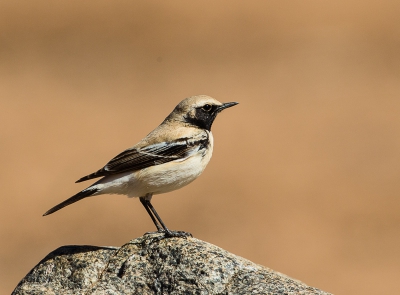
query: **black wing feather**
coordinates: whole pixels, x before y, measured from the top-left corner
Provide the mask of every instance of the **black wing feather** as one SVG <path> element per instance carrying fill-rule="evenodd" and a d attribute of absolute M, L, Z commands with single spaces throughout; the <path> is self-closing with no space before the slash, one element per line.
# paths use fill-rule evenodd
<path fill-rule="evenodd" d="M 170 142 L 164 142 L 147 146 L 143 148 L 131 148 L 124 151 L 119 154 L 111 160 L 101 169 L 96 172 L 81 178 L 75 182 L 80 182 L 98 177 L 121 173 L 128 171 L 135 171 L 149 167 L 166 163 L 172 161 L 182 159 L 188 156 L 193 151 L 202 149 L 208 145 L 208 134 L 200 136 L 201 137 L 196 139 L 182 138 L 176 141 Z"/>

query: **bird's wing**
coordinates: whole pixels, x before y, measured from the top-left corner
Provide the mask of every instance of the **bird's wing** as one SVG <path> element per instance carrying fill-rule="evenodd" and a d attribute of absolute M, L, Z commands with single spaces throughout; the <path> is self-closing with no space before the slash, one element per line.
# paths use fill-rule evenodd
<path fill-rule="evenodd" d="M 202 149 L 204 149 L 208 144 L 208 134 L 204 133 L 194 138 L 181 138 L 174 141 L 158 143 L 139 148 L 135 147 L 128 149 L 119 154 L 111 160 L 101 169 L 96 172 L 81 178 L 75 182 L 80 182 L 98 177 L 121 173 L 128 171 L 135 171 L 149 167 L 158 165 L 173 161 L 180 161 L 185 159 Z"/>

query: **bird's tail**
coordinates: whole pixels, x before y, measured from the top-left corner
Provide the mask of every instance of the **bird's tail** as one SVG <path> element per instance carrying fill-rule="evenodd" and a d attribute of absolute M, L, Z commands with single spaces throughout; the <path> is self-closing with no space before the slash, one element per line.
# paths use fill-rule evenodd
<path fill-rule="evenodd" d="M 92 187 L 90 187 L 80 192 L 66 200 L 50 209 L 42 215 L 45 216 L 51 214 L 63 208 L 80 200 L 93 195 L 97 192 L 99 191 L 99 189 Z"/>

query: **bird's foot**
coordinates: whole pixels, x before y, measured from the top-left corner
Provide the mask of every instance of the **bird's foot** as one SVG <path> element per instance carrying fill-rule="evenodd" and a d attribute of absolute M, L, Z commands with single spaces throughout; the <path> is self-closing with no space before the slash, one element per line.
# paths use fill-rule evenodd
<path fill-rule="evenodd" d="M 182 231 L 176 231 L 166 230 L 165 232 L 164 230 L 165 238 L 180 237 L 182 238 L 193 237 L 191 233 Z"/>
<path fill-rule="evenodd" d="M 168 229 L 167 230 L 161 229 L 163 230 L 160 230 L 152 232 L 147 232 L 143 235 L 152 235 L 163 234 L 163 238 L 169 238 L 178 237 L 182 238 L 193 237 L 191 233 L 182 231 L 172 231 Z"/>
<path fill-rule="evenodd" d="M 145 232 L 144 235 L 158 235 L 163 234 L 166 232 L 163 230 L 157 230 L 159 231 Z"/>

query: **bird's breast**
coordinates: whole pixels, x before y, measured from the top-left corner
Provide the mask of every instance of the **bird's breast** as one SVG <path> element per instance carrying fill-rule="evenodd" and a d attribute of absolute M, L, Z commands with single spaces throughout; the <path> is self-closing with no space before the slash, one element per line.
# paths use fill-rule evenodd
<path fill-rule="evenodd" d="M 211 132 L 207 131 L 208 139 L 204 144 L 199 145 L 197 149 L 186 158 L 181 160 L 173 161 L 159 165 L 150 167 L 137 172 L 136 177 L 136 181 L 141 183 L 141 187 L 145 193 L 160 194 L 178 189 L 194 181 L 204 170 L 211 158 L 213 150 L 213 138 Z"/>

